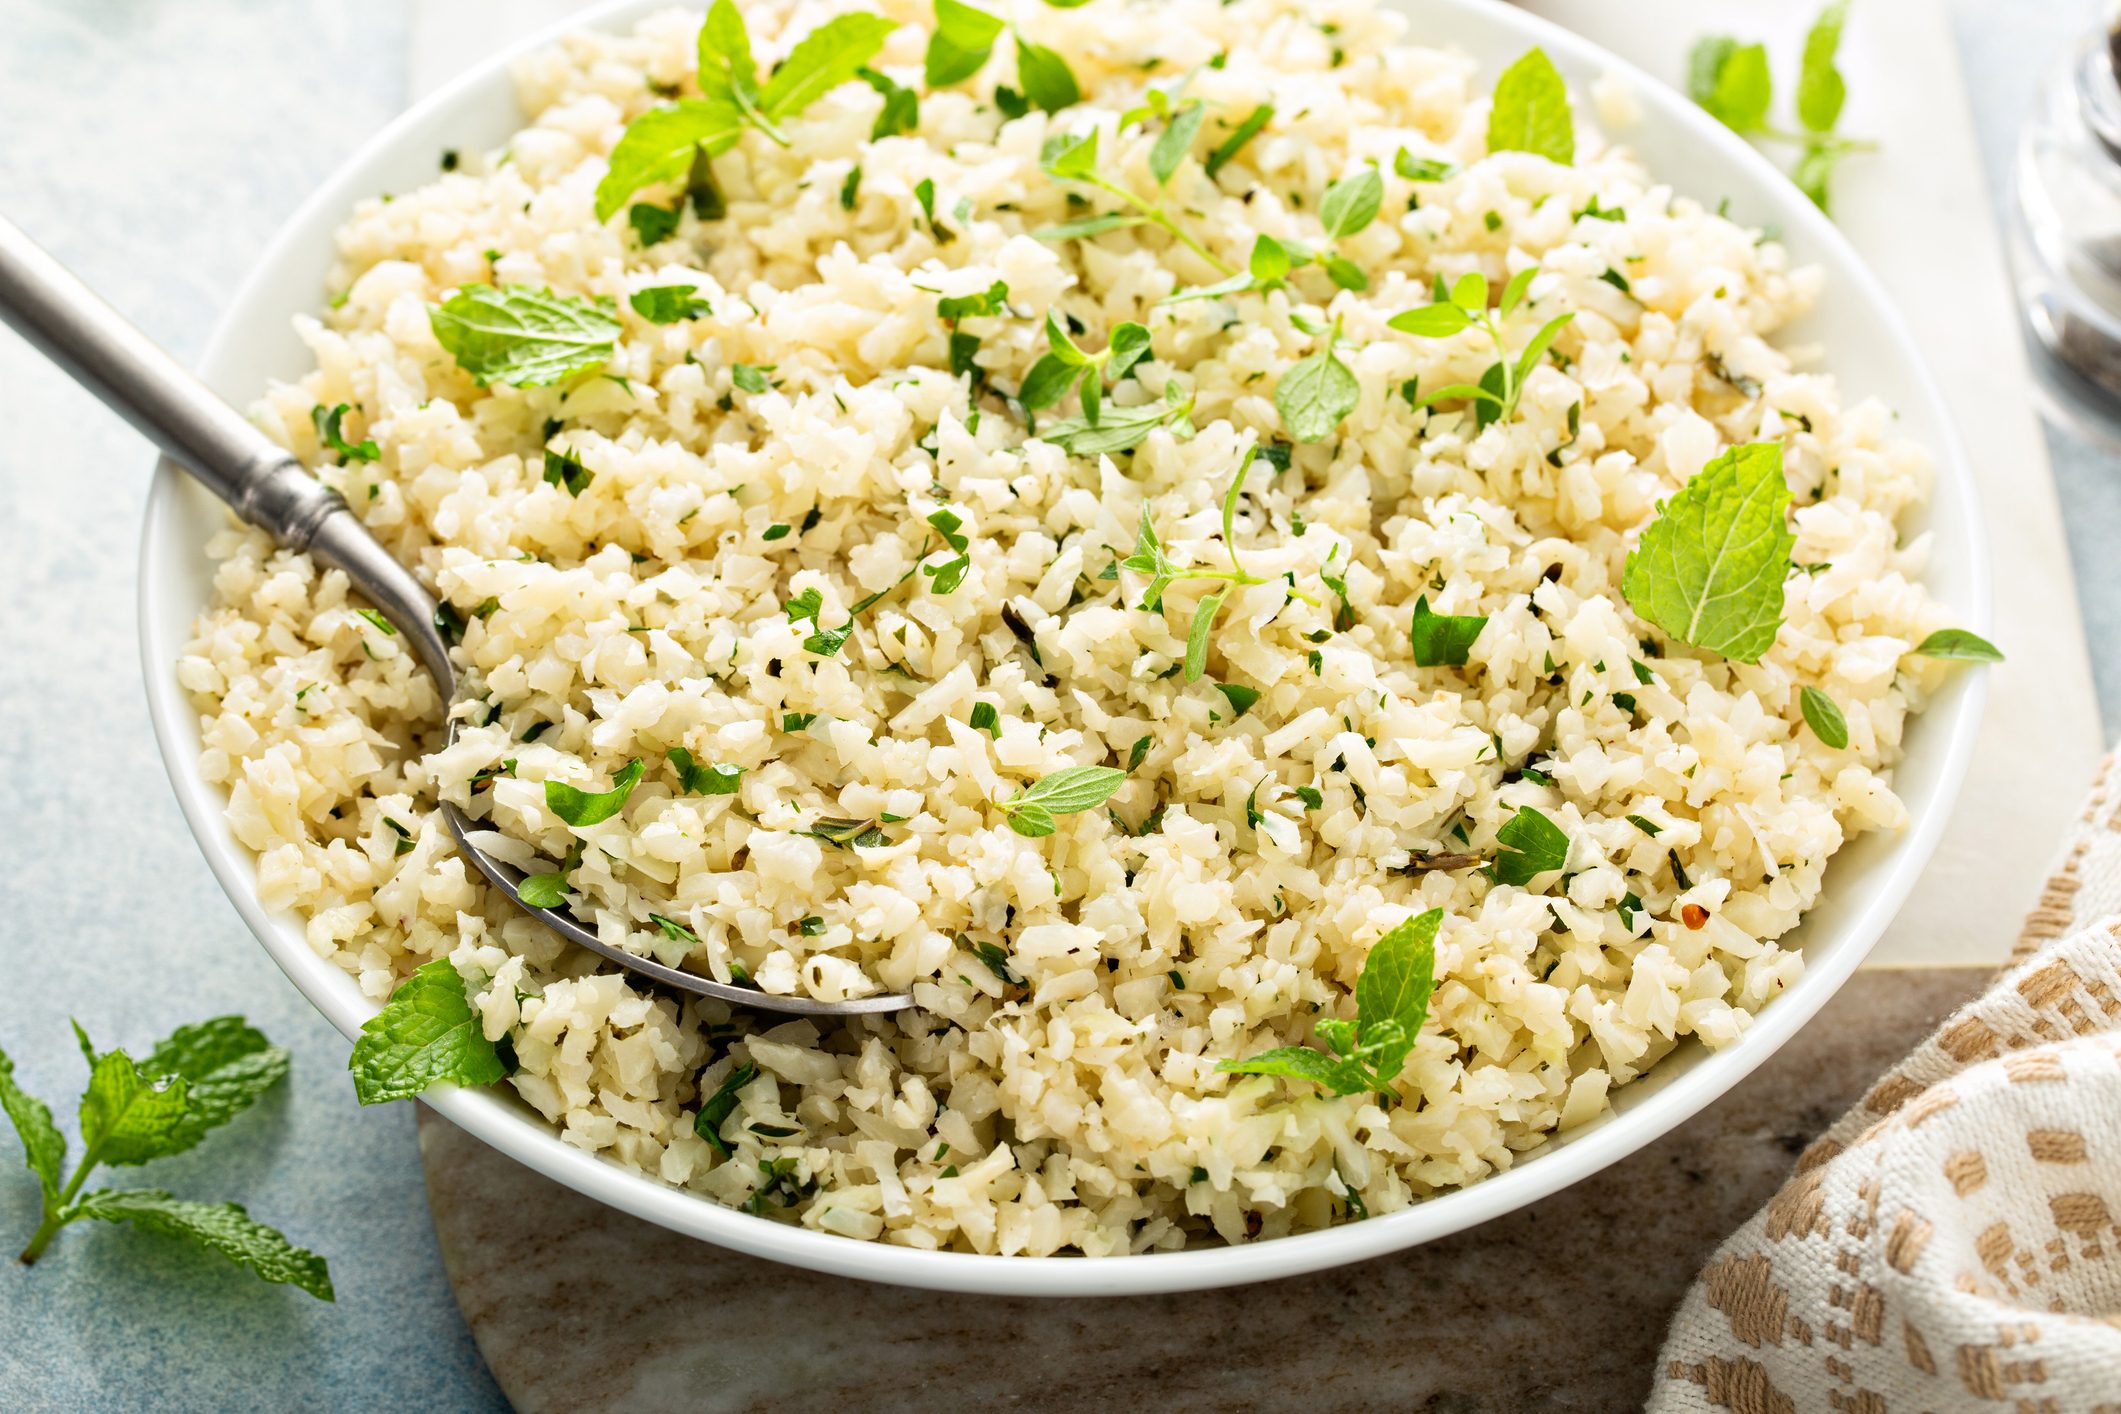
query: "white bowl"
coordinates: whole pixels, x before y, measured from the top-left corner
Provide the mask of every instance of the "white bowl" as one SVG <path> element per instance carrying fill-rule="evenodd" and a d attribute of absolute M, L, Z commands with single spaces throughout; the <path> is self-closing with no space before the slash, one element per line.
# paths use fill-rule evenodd
<path fill-rule="evenodd" d="M 1735 1043 L 1714 1054 L 1693 1042 L 1617 1093 L 1612 1114 L 1522 1156 L 1511 1170 L 1387 1216 L 1255 1244 L 1096 1260 L 937 1253 L 829 1236 L 746 1215 L 576 1150 L 507 1089 L 433 1091 L 423 1098 L 441 1115 L 548 1177 L 632 1215 L 728 1248 L 825 1272 L 927 1288 L 1009 1295 L 1118 1295 L 1197 1289 L 1291 1275 L 1370 1258 L 1450 1234 L 1535 1201 L 1630 1154 L 1716 1099 L 1784 1043 L 1854 971 L 1914 885 L 1942 830 L 1970 759 L 1984 696 L 1984 673 L 1962 670 L 1906 733 L 1906 757 L 1895 778 L 1913 822 L 1900 836 L 1869 835 L 1832 861 L 1823 900 L 1800 929 L 1807 970 Z M 1788 337 L 1824 346 L 1848 396 L 1879 395 L 1900 412 L 1902 430 L 1933 451 L 1939 476 L 1925 527 L 1936 537 L 1929 586 L 1961 626 L 1987 631 L 1989 593 L 1986 548 L 1965 460 L 1944 406 L 1899 318 L 1845 239 L 1768 161 L 1672 90 L 1586 41 L 1508 6 L 1477 0 L 1388 0 L 1413 17 L 1413 37 L 1471 53 L 1491 76 L 1533 44 L 1545 47 L 1580 98 L 1604 74 L 1625 79 L 1641 103 L 1642 122 L 1615 134 L 1679 191 L 1712 200 L 1727 195 L 1736 218 L 1779 227 L 1796 260 L 1823 267 L 1829 296 Z M 358 198 L 427 181 L 442 149 L 499 147 L 522 123 L 507 73 L 508 60 L 556 31 L 482 65 L 391 123 L 303 205 L 258 264 L 216 329 L 199 371 L 229 401 L 246 407 L 272 378 L 295 379 L 312 366 L 289 320 L 320 305 L 335 232 Z M 164 464 L 150 495 L 142 544 L 140 610 L 143 661 L 152 721 L 182 809 L 213 871 L 251 929 L 300 990 L 349 1038 L 375 1010 L 347 974 L 309 949 L 296 915 L 270 912 L 257 900 L 253 858 L 229 833 L 222 790 L 200 779 L 198 721 L 175 680 L 174 665 L 194 616 L 210 597 L 211 567 L 202 548 L 225 514 L 207 494 Z M 567 28 L 618 29 L 671 0 L 622 0 Z"/>

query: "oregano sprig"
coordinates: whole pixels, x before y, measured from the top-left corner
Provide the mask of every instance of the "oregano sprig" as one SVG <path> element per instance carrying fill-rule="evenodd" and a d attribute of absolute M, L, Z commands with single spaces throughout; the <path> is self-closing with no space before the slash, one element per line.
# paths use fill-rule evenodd
<path fill-rule="evenodd" d="M 1126 780 L 1128 772 L 1117 768 L 1093 766 L 1071 766 L 1047 775 L 1009 799 L 995 802 L 1010 827 L 1020 835 L 1035 838 L 1053 834 L 1056 829 L 1056 816 L 1094 810 L 1111 797 Z"/>
<path fill-rule="evenodd" d="M 1058 134 L 1048 138 L 1041 149 L 1040 168 L 1057 181 L 1086 184 L 1119 200 L 1130 210 L 1068 223 L 1036 233 L 1042 239 L 1079 238 L 1145 222 L 1157 226 L 1225 277 L 1238 273 L 1179 224 L 1167 209 L 1163 193 L 1187 154 L 1174 148 L 1165 148 L 1162 137 L 1152 153 L 1152 173 L 1159 187 L 1156 197 L 1142 196 L 1099 169 L 1099 132 L 1094 127 L 1082 135 Z M 1188 142 L 1198 127 L 1197 120 L 1184 133 Z M 1165 137 L 1174 129 L 1167 127 Z"/>
<path fill-rule="evenodd" d="M 1504 286 L 1494 311 L 1488 309 L 1489 282 L 1479 271 L 1468 273 L 1446 288 L 1439 277 L 1435 301 L 1396 315 L 1388 323 L 1392 329 L 1424 338 L 1449 338 L 1475 328 L 1488 336 L 1498 356 L 1477 385 L 1455 384 L 1421 393 L 1414 401 L 1417 408 L 1452 399 L 1469 399 L 1475 404 L 1476 428 L 1496 421 L 1506 422 L 1514 415 L 1527 380 L 1563 329 L 1575 318 L 1573 312 L 1564 312 L 1546 321 L 1519 352 L 1512 356 L 1507 340 L 1507 323 L 1523 303 L 1539 267 L 1533 266 L 1519 272 Z"/>

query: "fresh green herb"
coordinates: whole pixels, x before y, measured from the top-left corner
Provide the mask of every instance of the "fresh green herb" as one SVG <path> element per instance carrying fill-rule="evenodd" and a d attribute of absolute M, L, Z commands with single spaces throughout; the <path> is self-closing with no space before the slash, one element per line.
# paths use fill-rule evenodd
<path fill-rule="evenodd" d="M 1357 1018 L 1352 1022 L 1335 1017 L 1317 1022 L 1313 1031 L 1330 1046 L 1330 1053 L 1299 1046 L 1275 1048 L 1245 1060 L 1223 1060 L 1216 1067 L 1222 1073 L 1275 1075 L 1311 1081 L 1338 1096 L 1369 1092 L 1390 1094 L 1427 1014 L 1434 983 L 1434 944 L 1443 916 L 1439 908 L 1408 918 L 1373 944 L 1356 986 Z"/>
<path fill-rule="evenodd" d="M 842 209 L 846 211 L 854 211 L 862 178 L 862 168 L 856 164 L 849 171 L 842 184 L 839 194 L 839 201 Z"/>
<path fill-rule="evenodd" d="M 594 192 L 595 210 L 598 221 L 608 220 L 642 188 L 686 181 L 696 165 L 734 146 L 745 124 L 743 113 L 726 98 L 682 99 L 674 105 L 653 109 L 632 120 L 612 150 L 606 172 Z M 664 239 L 676 229 L 678 211 L 672 208 L 663 216 L 646 219 L 652 224 L 644 229 L 642 212 L 659 209 L 636 204 L 628 216 L 646 246 L 655 243 L 647 238 L 652 231 Z"/>
<path fill-rule="evenodd" d="M 612 353 L 620 325 L 603 302 L 575 299 L 532 287 L 473 284 L 429 311 L 430 325 L 439 343 L 481 387 L 497 382 L 523 387 L 549 385 L 602 364 Z"/>
<path fill-rule="evenodd" d="M 20 1258 L 34 1264 L 60 1229 L 79 1220 L 128 1222 L 143 1230 L 183 1238 L 220 1253 L 268 1281 L 294 1284 L 322 1300 L 335 1299 L 325 1259 L 289 1243 L 281 1233 L 255 1221 L 237 1204 L 180 1200 L 159 1189 L 80 1191 L 98 1165 L 139 1165 L 191 1149 L 212 1129 L 226 1123 L 286 1077 L 290 1057 L 239 1017 L 226 1016 L 178 1029 L 138 1063 L 124 1051 L 97 1052 L 77 1023 L 75 1033 L 91 1075 L 76 1112 L 84 1153 L 70 1174 L 64 1175 L 69 1144 L 44 1103 L 18 1086 L 10 1058 L 0 1052 L 0 1102 L 23 1145 L 26 1165 L 37 1179 L 42 1199 L 40 1220 Z"/>
<path fill-rule="evenodd" d="M 644 773 L 644 764 L 637 758 L 632 760 L 614 776 L 612 787 L 602 792 L 590 792 L 550 778 L 543 783 L 546 806 L 565 823 L 574 828 L 586 828 L 610 819 L 620 811 Z"/>
<path fill-rule="evenodd" d="M 1306 811 L 1314 811 L 1322 808 L 1323 802 L 1323 796 L 1321 791 L 1314 787 L 1308 786 L 1299 786 L 1294 788 L 1296 794 L 1302 802 Z"/>
<path fill-rule="evenodd" d="M 999 714 L 994 704 L 983 702 L 974 702 L 968 723 L 976 730 L 983 730 L 996 738 L 999 734 Z"/>
<path fill-rule="evenodd" d="M 1249 458 L 1234 474 L 1222 501 L 1223 540 L 1230 560 L 1230 569 L 1201 566 L 1181 567 L 1169 558 L 1151 519 L 1146 501 L 1142 507 L 1136 544 L 1129 556 L 1119 562 L 1119 567 L 1149 576 L 1149 582 L 1137 607 L 1145 612 L 1161 612 L 1165 592 L 1173 582 L 1186 579 L 1212 579 L 1226 582 L 1199 601 L 1190 627 L 1184 667 L 1187 681 L 1196 681 L 1203 675 L 1213 622 L 1230 588 L 1269 582 L 1243 570 L 1235 549 L 1235 512 L 1245 476 L 1253 462 Z"/>
<path fill-rule="evenodd" d="M 1019 31 L 1016 35 L 1016 55 L 1022 94 L 1034 105 L 1048 113 L 1056 113 L 1079 102 L 1082 96 L 1078 82 L 1064 58 L 1054 50 L 1031 42 Z"/>
<path fill-rule="evenodd" d="M 1188 417 L 1194 401 L 1174 380 L 1166 383 L 1163 399 L 1131 407 L 1103 408 L 1099 420 L 1093 423 L 1086 417 L 1061 419 L 1038 430 L 1039 438 L 1077 456 L 1108 455 L 1137 448 L 1156 429 L 1169 426 L 1178 437 L 1190 437 L 1194 430 Z"/>
<path fill-rule="evenodd" d="M 745 122 L 784 148 L 789 142 L 779 123 L 799 115 L 824 94 L 855 78 L 877 53 L 896 24 L 872 13 L 858 11 L 835 16 L 806 35 L 761 86 L 758 81 L 744 20 L 733 0 L 714 0 L 698 37 L 699 81 L 705 99 L 735 107 Z"/>
<path fill-rule="evenodd" d="M 1297 443 L 1313 443 L 1328 437 L 1360 401 L 1360 384 L 1352 370 L 1334 354 L 1342 327 L 1337 318 L 1327 334 L 1324 348 L 1293 365 L 1278 381 L 1273 398 L 1284 427 Z"/>
<path fill-rule="evenodd" d="M 1196 100 L 1184 104 L 1172 113 L 1152 147 L 1149 162 L 1151 173 L 1160 187 L 1167 186 L 1191 151 L 1205 114 L 1204 104 Z"/>
<path fill-rule="evenodd" d="M 346 463 L 378 461 L 380 454 L 379 445 L 372 439 L 365 439 L 357 444 L 349 444 L 342 434 L 342 419 L 351 409 L 350 404 L 340 403 L 328 411 L 320 404 L 312 408 L 311 417 L 319 442 Z"/>
<path fill-rule="evenodd" d="M 1621 587 L 1635 613 L 1676 639 L 1734 660 L 1756 662 L 1769 649 L 1779 629 L 1794 537 L 1784 515 L 1790 496 L 1783 474 L 1781 444 L 1770 442 L 1739 445 L 1716 457 L 1668 500 L 1627 558 Z"/>
<path fill-rule="evenodd" d="M 1661 834 L 1663 828 L 1640 814 L 1629 814 L 1624 818 L 1646 834 L 1653 838 Z"/>
<path fill-rule="evenodd" d="M 875 141 L 917 130 L 919 122 L 918 94 L 913 90 L 900 85 L 883 73 L 865 66 L 857 70 L 857 75 L 883 98 L 883 102 L 871 131 L 871 140 Z"/>
<path fill-rule="evenodd" d="M 1342 288 L 1357 291 L 1368 289 L 1368 278 L 1358 267 L 1332 251 L 1338 242 L 1365 229 L 1375 221 L 1380 209 L 1384 190 L 1382 177 L 1375 168 L 1366 166 L 1355 175 L 1333 183 L 1324 194 L 1319 210 L 1328 246 L 1319 257 L 1330 278 Z"/>
<path fill-rule="evenodd" d="M 1846 84 L 1835 63 L 1847 16 L 1848 0 L 1832 0 L 1820 10 L 1807 34 L 1802 53 L 1795 97 L 1798 131 L 1777 128 L 1768 118 L 1773 102 L 1773 81 L 1766 48 L 1759 43 L 1743 44 L 1728 36 L 1707 36 L 1696 42 L 1688 58 L 1688 92 L 1703 108 L 1742 136 L 1792 145 L 1798 150 L 1792 180 L 1823 210 L 1827 209 L 1831 176 L 1839 163 L 1849 155 L 1875 149 L 1875 143 L 1841 136 L 1835 131 L 1845 102 Z"/>
<path fill-rule="evenodd" d="M 494 1042 L 485 1037 L 481 1016 L 468 1002 L 464 981 L 447 957 L 428 962 L 403 981 L 377 1014 L 364 1023 L 349 1060 L 357 1098 L 364 1105 L 412 1097 L 438 1084 L 478 1086 L 497 1082 L 508 1073 Z"/>
<path fill-rule="evenodd" d="M 1296 256 L 1287 246 L 1268 235 L 1260 234 L 1255 239 L 1246 270 L 1214 284 L 1180 290 L 1160 301 L 1159 305 L 1171 305 L 1204 299 L 1225 297 L 1249 291 L 1267 291 L 1282 286 L 1297 263 Z"/>
<path fill-rule="evenodd" d="M 1129 773 L 1139 768 L 1151 749 L 1152 741 L 1149 736 L 1143 736 L 1136 741 L 1130 749 L 1127 769 Z"/>
<path fill-rule="evenodd" d="M 768 525 L 761 533 L 761 539 L 766 542 L 773 542 L 785 538 L 790 534 L 792 529 L 788 524 L 776 522 Z"/>
<path fill-rule="evenodd" d="M 657 913 L 649 913 L 649 921 L 653 923 L 666 939 L 675 942 L 682 942 L 694 946 L 700 946 L 702 941 L 693 931 L 673 919 Z"/>
<path fill-rule="evenodd" d="M 1514 817 L 1498 830 L 1497 840 L 1503 848 L 1491 867 L 1494 879 L 1501 884 L 1526 887 L 1540 874 L 1562 869 L 1566 864 L 1570 843 L 1569 837 L 1543 813 L 1531 807 L 1520 807 Z"/>
<path fill-rule="evenodd" d="M 1107 767 L 1073 766 L 1049 774 L 1006 801 L 995 802 L 1012 829 L 1023 836 L 1036 837 L 1055 833 L 1055 816 L 1095 809 L 1112 796 L 1127 779 L 1127 771 Z"/>
<path fill-rule="evenodd" d="M 952 325 L 966 317 L 1001 315 L 1007 313 L 1008 284 L 1004 281 L 996 279 L 987 289 L 969 295 L 939 298 L 937 302 L 937 316 Z"/>
<path fill-rule="evenodd" d="M 1236 717 L 1243 717 L 1257 701 L 1261 694 L 1259 690 L 1242 684 L 1224 683 L 1217 685 L 1217 690 L 1225 697 Z"/>
<path fill-rule="evenodd" d="M 1450 179 L 1461 170 L 1457 165 L 1444 160 L 1432 158 L 1416 158 L 1402 146 L 1395 155 L 1394 170 L 1399 176 L 1408 181 L 1433 183 Z"/>
<path fill-rule="evenodd" d="M 396 636 L 398 631 L 394 625 L 378 611 L 368 607 L 356 607 L 356 613 L 381 632 L 388 636 Z"/>
<path fill-rule="evenodd" d="M 807 729 L 816 719 L 816 713 L 788 713 L 783 715 L 781 726 L 783 733 L 798 733 Z"/>
<path fill-rule="evenodd" d="M 1213 180 L 1274 117 L 1275 109 L 1271 104 L 1261 103 L 1214 149 L 1204 163 L 1204 172 Z"/>
<path fill-rule="evenodd" d="M 1501 292 L 1493 315 L 1488 309 L 1489 282 L 1477 271 L 1461 277 L 1446 293 L 1439 278 L 1436 301 L 1401 313 L 1389 321 L 1390 328 L 1419 337 L 1447 338 L 1475 328 L 1487 335 L 1499 357 L 1477 385 L 1451 385 L 1423 393 L 1413 400 L 1415 406 L 1426 406 L 1442 400 L 1463 398 L 1475 401 L 1477 425 L 1507 421 L 1514 415 L 1527 380 L 1563 329 L 1575 318 L 1573 312 L 1564 312 L 1545 322 L 1515 357 L 1510 356 L 1505 329 L 1510 316 L 1523 304 L 1539 268 L 1531 266 L 1512 277 Z"/>
<path fill-rule="evenodd" d="M 1487 134 L 1489 152 L 1522 151 L 1541 156 L 1561 165 L 1571 165 L 1574 155 L 1574 129 L 1564 80 L 1544 51 L 1535 47 L 1509 66 L 1499 78 L 1493 96 Z"/>
<path fill-rule="evenodd" d="M 814 915 L 808 915 L 799 920 L 797 925 L 799 933 L 803 936 L 821 936 L 826 930 L 826 925 L 822 917 Z"/>
<path fill-rule="evenodd" d="M 1985 662 L 2003 662 L 2005 656 L 1993 644 L 1967 630 L 1955 628 L 1944 628 L 1932 633 L 1910 651 L 1914 654 L 1942 660 Z"/>
<path fill-rule="evenodd" d="M 777 365 L 753 365 L 739 363 L 731 365 L 731 380 L 736 388 L 749 394 L 760 394 L 769 391 L 772 385 L 769 374 Z"/>
<path fill-rule="evenodd" d="M 744 767 L 724 764 L 703 765 L 696 762 L 689 750 L 681 748 L 671 748 L 666 757 L 678 775 L 683 793 L 711 796 L 737 794 Z"/>
<path fill-rule="evenodd" d="M 1644 907 L 1640 897 L 1630 890 L 1615 907 L 1624 928 L 1632 932 L 1635 925 L 1635 917 Z"/>
<path fill-rule="evenodd" d="M 1804 685 L 1799 693 L 1802 717 L 1820 741 L 1834 751 L 1845 749 L 1849 741 L 1847 722 L 1841 710 L 1830 696 L 1816 687 Z"/>
<path fill-rule="evenodd" d="M 646 288 L 629 295 L 629 304 L 634 311 L 649 322 L 665 325 L 712 316 L 712 309 L 708 302 L 698 297 L 696 287 L 685 285 L 672 285 Z"/>
<path fill-rule="evenodd" d="M 873 818 L 818 817 L 808 830 L 795 832 L 825 841 L 841 849 L 851 847 L 867 848 L 887 845 L 890 841 Z"/>
<path fill-rule="evenodd" d="M 986 63 L 1006 23 L 1003 19 L 956 0 L 934 0 L 935 27 L 927 46 L 924 69 L 926 85 L 932 89 L 947 87 L 974 76 Z"/>
<path fill-rule="evenodd" d="M 1008 954 L 997 944 L 989 942 L 977 942 L 960 933 L 956 939 L 957 945 L 972 952 L 1000 982 L 1009 987 L 1026 987 L 1028 982 L 1012 965 Z M 1035 833 L 1052 834 L 1050 821 L 1045 829 Z"/>
<path fill-rule="evenodd" d="M 544 452 L 543 481 L 548 484 L 563 487 L 570 497 L 578 498 L 594 480 L 594 474 L 579 460 L 570 454 L 547 448 Z"/>
<path fill-rule="evenodd" d="M 1162 199 L 1145 197 L 1099 171 L 1099 131 L 1093 128 L 1081 136 L 1057 134 L 1047 139 L 1041 150 L 1040 163 L 1043 170 L 1057 181 L 1083 183 L 1120 200 L 1133 211 L 1133 222 L 1123 217 L 1095 229 L 1113 229 L 1116 225 L 1144 221 L 1156 225 L 1225 277 L 1237 272 L 1176 222 L 1167 210 Z M 1069 235 L 1096 233 L 1078 225 Z M 1047 238 L 1057 238 L 1059 230 L 1040 233 Z M 1168 175 L 1159 178 L 1159 186 L 1168 181 Z"/>
<path fill-rule="evenodd" d="M 1140 323 L 1126 322 L 1114 328 L 1106 349 L 1093 355 L 1077 346 L 1062 326 L 1055 311 L 1050 307 L 1045 318 L 1050 350 L 1031 367 L 1019 391 L 1018 400 L 1025 409 L 1034 411 L 1059 401 L 1072 387 L 1080 394 L 1084 423 L 1094 427 L 1101 421 L 1104 387 L 1107 376 L 1115 383 L 1125 378 L 1151 353 L 1151 335 Z"/>
<path fill-rule="evenodd" d="M 920 564 L 921 572 L 931 578 L 931 590 L 937 595 L 947 595 L 959 588 L 971 564 L 968 550 L 970 539 L 960 531 L 964 521 L 952 508 L 944 507 L 928 514 L 928 524 L 941 535 L 948 548 L 957 553 L 951 558 L 936 564 Z"/>
<path fill-rule="evenodd" d="M 745 1061 L 734 1066 L 714 1092 L 703 1101 L 694 1121 L 694 1133 L 705 1141 L 725 1160 L 733 1156 L 732 1147 L 722 1138 L 720 1130 L 736 1109 L 741 1091 L 760 1075 L 759 1069 L 753 1062 Z"/>
<path fill-rule="evenodd" d="M 667 208 L 647 203 L 637 203 L 629 209 L 628 220 L 642 246 L 647 249 L 673 236 L 681 221 L 682 203 Z"/>
<path fill-rule="evenodd" d="M 1422 667 L 1452 666 L 1463 667 L 1468 663 L 1470 650 L 1488 622 L 1486 615 L 1439 615 L 1430 611 L 1426 593 L 1417 598 L 1411 625 L 1410 635 L 1416 664 Z"/>

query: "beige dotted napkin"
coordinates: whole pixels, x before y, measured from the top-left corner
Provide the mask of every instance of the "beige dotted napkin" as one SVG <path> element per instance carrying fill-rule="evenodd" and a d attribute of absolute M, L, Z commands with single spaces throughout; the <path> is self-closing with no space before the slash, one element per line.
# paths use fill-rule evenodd
<path fill-rule="evenodd" d="M 1797 1411 L 2016 1410 L 2032 1414 L 2121 1413 L 2121 852 L 2121 771 L 2109 757 L 2007 968 L 1984 994 L 1959 1011 L 1805 1152 L 1782 1191 L 1717 1251 L 1683 1301 L 1667 1340 L 1650 1410 L 1793 1414 Z"/>

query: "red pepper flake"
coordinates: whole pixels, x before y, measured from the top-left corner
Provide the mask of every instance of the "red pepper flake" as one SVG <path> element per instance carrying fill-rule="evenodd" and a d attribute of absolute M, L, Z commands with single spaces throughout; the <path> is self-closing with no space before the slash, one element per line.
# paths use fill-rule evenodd
<path fill-rule="evenodd" d="M 1681 920 L 1689 930 L 1698 930 L 1705 926 L 1709 916 L 1707 910 L 1698 904 L 1688 903 L 1681 908 Z"/>

